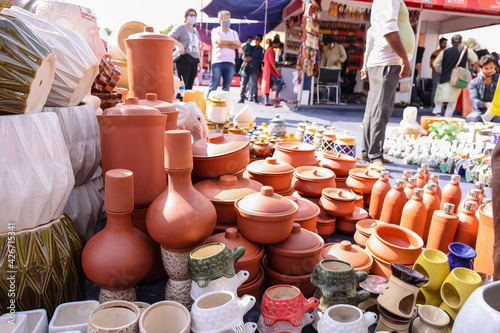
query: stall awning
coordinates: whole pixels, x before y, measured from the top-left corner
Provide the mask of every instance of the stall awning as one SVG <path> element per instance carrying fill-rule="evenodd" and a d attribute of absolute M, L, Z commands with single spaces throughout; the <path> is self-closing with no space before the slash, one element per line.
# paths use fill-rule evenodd
<path fill-rule="evenodd" d="M 212 0 L 209 4 L 201 10 L 210 17 L 217 17 L 218 12 L 222 10 L 227 10 L 231 12 L 231 17 L 236 18 L 260 21 L 266 21 L 266 0 Z M 291 0 L 267 0 L 267 22 L 281 22 L 283 9 L 289 4 Z"/>
<path fill-rule="evenodd" d="M 254 37 L 258 34 L 264 34 L 264 22 L 257 22 L 255 23 L 232 23 L 230 28 L 234 30 L 238 33 L 240 41 L 243 43 L 248 35 Z M 196 25 L 198 30 L 201 42 L 211 45 L 211 30 L 219 26 L 219 23 L 201 23 Z M 268 32 L 274 29 L 281 22 L 268 22 L 266 26 L 266 31 Z"/>

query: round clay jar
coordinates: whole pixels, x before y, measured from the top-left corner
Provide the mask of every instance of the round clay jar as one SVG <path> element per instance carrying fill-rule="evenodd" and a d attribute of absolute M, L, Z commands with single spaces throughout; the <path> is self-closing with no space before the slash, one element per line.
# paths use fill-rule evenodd
<path fill-rule="evenodd" d="M 329 215 L 340 217 L 349 215 L 353 213 L 355 209 L 355 202 L 356 196 L 352 192 L 333 188 L 326 188 L 322 190 L 322 196 L 320 200 L 320 205 Z"/>
<path fill-rule="evenodd" d="M 263 160 L 255 161 L 246 166 L 249 178 L 259 182 L 267 186 L 271 186 L 276 191 L 281 191 L 288 190 L 291 186 L 294 169 L 288 162 L 279 161 L 275 158 L 270 157 Z"/>
<path fill-rule="evenodd" d="M 317 217 L 320 213 L 320 209 L 317 205 L 306 199 L 299 198 L 294 196 L 287 196 L 288 199 L 293 201 L 298 204 L 299 209 L 294 221 L 295 223 L 299 223 L 302 228 L 314 232 L 317 225 Z"/>
<path fill-rule="evenodd" d="M 345 177 L 349 176 L 349 170 L 356 168 L 356 160 L 354 157 L 344 154 L 331 151 L 323 151 L 323 158 L 321 161 L 320 165 L 331 170 L 339 177 Z"/>
<path fill-rule="evenodd" d="M 304 166 L 300 167 L 297 167 L 294 172 L 294 176 L 292 180 L 293 187 L 299 194 L 312 197 L 320 197 L 324 188 L 335 188 L 335 173 L 327 168 L 311 166 Z"/>
<path fill-rule="evenodd" d="M 275 146 L 275 151 L 273 157 L 280 161 L 283 161 L 288 163 L 294 167 L 305 166 L 312 166 L 317 165 L 317 162 L 315 154 L 315 147 L 309 144 L 293 142 L 278 142 Z"/>
<path fill-rule="evenodd" d="M 370 194 L 373 187 L 375 183 L 379 178 L 379 174 L 377 172 L 366 169 L 360 168 L 356 168 L 349 171 L 349 176 L 346 181 L 347 186 L 357 193 Z"/>
<path fill-rule="evenodd" d="M 360 247 L 356 245 L 352 245 L 350 241 L 345 240 L 338 243 L 334 243 L 326 244 L 323 250 L 320 255 L 320 261 L 324 259 L 335 259 L 345 261 L 350 263 L 353 267 L 355 271 L 364 270 L 362 271 L 368 272 L 371 268 L 373 264 L 373 260 L 372 256 L 367 253 Z"/>

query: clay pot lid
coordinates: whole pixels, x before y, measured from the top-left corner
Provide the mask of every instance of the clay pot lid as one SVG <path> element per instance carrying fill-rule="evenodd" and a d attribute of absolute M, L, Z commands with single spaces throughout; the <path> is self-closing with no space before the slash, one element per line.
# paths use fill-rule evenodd
<path fill-rule="evenodd" d="M 336 217 L 332 216 L 327 213 L 322 209 L 320 209 L 320 213 L 317 218 L 317 223 L 322 224 L 328 224 L 335 223 L 336 221 Z"/>
<path fill-rule="evenodd" d="M 361 271 L 359 270 L 368 271 L 372 267 L 373 263 L 373 259 L 371 255 L 370 255 L 360 247 L 357 245 L 353 245 L 349 240 L 345 240 L 338 243 L 334 243 L 326 244 L 321 254 L 321 259 L 336 259 L 340 260 L 345 261 L 351 264 L 356 271 Z"/>
<path fill-rule="evenodd" d="M 300 166 L 295 169 L 294 176 L 299 179 L 307 181 L 321 181 L 321 182 L 330 180 L 335 178 L 335 173 L 329 169 L 321 167 L 311 166 Z"/>
<path fill-rule="evenodd" d="M 316 148 L 312 145 L 303 143 L 293 142 L 277 142 L 275 146 L 276 149 L 287 152 L 296 152 L 300 153 L 305 152 L 314 152 Z"/>
<path fill-rule="evenodd" d="M 159 100 L 157 98 L 157 94 L 155 93 L 147 93 L 145 97 L 145 99 L 140 99 L 139 102 L 140 105 L 152 107 L 158 109 L 162 114 L 166 114 L 178 112 L 174 105 L 165 101 Z"/>
<path fill-rule="evenodd" d="M 239 261 L 246 260 L 263 254 L 263 249 L 261 245 L 250 241 L 243 236 L 237 229 L 233 227 L 229 227 L 223 232 L 212 235 L 206 239 L 205 244 L 213 243 L 217 243 L 217 242 L 225 244 L 228 248 L 232 250 L 238 246 L 245 246 L 245 253 Z"/>
<path fill-rule="evenodd" d="M 328 151 L 323 151 L 323 157 L 330 160 L 340 161 L 345 162 L 353 163 L 357 160 L 355 158 L 349 155 L 336 152 Z"/>
<path fill-rule="evenodd" d="M 246 168 L 249 172 L 257 174 L 287 174 L 291 173 L 295 170 L 293 166 L 286 162 L 277 160 L 277 158 L 269 157 L 264 160 L 258 160 L 253 162 L 249 164 Z"/>
<path fill-rule="evenodd" d="M 226 134 L 217 133 L 209 135 L 207 138 L 203 138 L 194 142 L 192 145 L 193 157 L 196 158 L 200 158 L 215 157 L 230 154 L 243 149 L 249 146 L 249 139 L 245 136 L 234 134 Z"/>
<path fill-rule="evenodd" d="M 326 198 L 330 200 L 346 202 L 355 201 L 356 199 L 356 195 L 350 191 L 336 188 L 324 188 L 322 191 L 322 195 Z"/>
<path fill-rule="evenodd" d="M 247 195 L 258 192 L 260 191 L 263 185 L 256 181 L 245 178 L 237 177 L 233 175 L 224 175 L 219 177 L 219 179 L 207 179 L 194 184 L 195 189 L 200 192 L 212 201 L 232 203 L 238 199 Z"/>
<path fill-rule="evenodd" d="M 145 28 L 144 26 L 144 32 L 133 34 L 129 36 L 126 40 L 134 39 L 147 39 L 162 40 L 173 41 L 173 38 L 163 34 L 154 32 L 154 28 L 150 26 L 146 26 Z"/>
<path fill-rule="evenodd" d="M 226 101 L 218 97 L 214 96 L 211 96 L 207 101 L 209 105 L 217 107 L 226 107 Z"/>
<path fill-rule="evenodd" d="M 320 208 L 315 204 L 308 200 L 300 198 L 293 196 L 286 196 L 286 198 L 294 202 L 298 205 L 298 212 L 294 220 L 296 222 L 300 221 L 304 221 L 318 216 L 320 213 Z"/>
<path fill-rule="evenodd" d="M 356 206 L 354 211 L 351 215 L 345 216 L 341 218 L 342 220 L 353 221 L 357 221 L 365 219 L 368 217 L 368 214 L 366 210 L 357 206 Z"/>
<path fill-rule="evenodd" d="M 380 178 L 380 174 L 378 172 L 363 168 L 357 168 L 349 170 L 349 175 L 355 178 L 361 179 L 362 180 L 375 181 L 379 179 Z"/>
<path fill-rule="evenodd" d="M 364 220 L 359 220 L 356 224 L 356 229 L 361 233 L 366 235 L 370 235 L 373 233 L 373 229 L 379 224 L 382 224 L 387 223 L 379 220 L 373 219 L 362 219 Z"/>
<path fill-rule="evenodd" d="M 270 122 L 272 124 L 285 124 L 285 120 L 280 118 L 280 115 L 279 114 L 275 116 Z"/>
<path fill-rule="evenodd" d="M 274 189 L 269 186 L 263 186 L 260 192 L 251 194 L 239 199 L 236 202 L 237 207 L 244 212 L 254 215 L 273 217 L 274 216 L 282 216 L 291 214 L 298 211 L 298 205 L 290 200 L 280 195 L 274 193 Z"/>
<path fill-rule="evenodd" d="M 317 235 L 317 234 L 306 229 L 301 228 L 300 223 L 294 223 L 294 225 L 291 234 L 283 241 L 278 243 L 272 244 L 267 245 L 268 249 L 278 254 L 282 254 L 286 255 L 295 254 L 313 253 L 322 249 L 324 245 L 324 241 L 321 236 Z"/>
<path fill-rule="evenodd" d="M 132 115 L 132 116 L 139 115 L 161 115 L 161 113 L 158 109 L 148 106 L 140 105 L 138 97 L 127 97 L 125 104 L 115 106 L 115 107 L 105 109 L 103 112 L 103 115 L 111 115 L 115 116 Z"/>
<path fill-rule="evenodd" d="M 393 276 L 408 284 L 412 285 L 419 288 L 428 282 L 428 278 L 419 272 L 399 263 L 391 262 L 391 271 Z"/>

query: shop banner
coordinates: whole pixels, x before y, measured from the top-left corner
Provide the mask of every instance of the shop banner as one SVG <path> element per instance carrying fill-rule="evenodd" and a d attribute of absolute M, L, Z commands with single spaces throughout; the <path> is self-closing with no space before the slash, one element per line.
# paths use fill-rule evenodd
<path fill-rule="evenodd" d="M 470 12 L 470 11 L 499 12 L 500 10 L 500 0 L 404 0 L 407 2 L 420 3 L 426 5 L 441 6 L 445 9 L 453 8 L 454 9 L 461 9 Z"/>

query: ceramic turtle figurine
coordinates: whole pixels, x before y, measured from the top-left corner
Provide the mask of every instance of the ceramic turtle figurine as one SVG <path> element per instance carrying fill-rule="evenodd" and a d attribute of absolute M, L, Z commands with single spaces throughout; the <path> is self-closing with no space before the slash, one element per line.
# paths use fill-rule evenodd
<path fill-rule="evenodd" d="M 211 243 L 199 247 L 190 252 L 188 263 L 188 273 L 191 279 L 197 283 L 200 288 L 208 286 L 209 282 L 222 276 L 229 278 L 233 277 L 235 274 L 234 263 L 244 255 L 245 251 L 245 247 L 239 246 L 232 250 L 228 248 L 222 243 Z"/>

